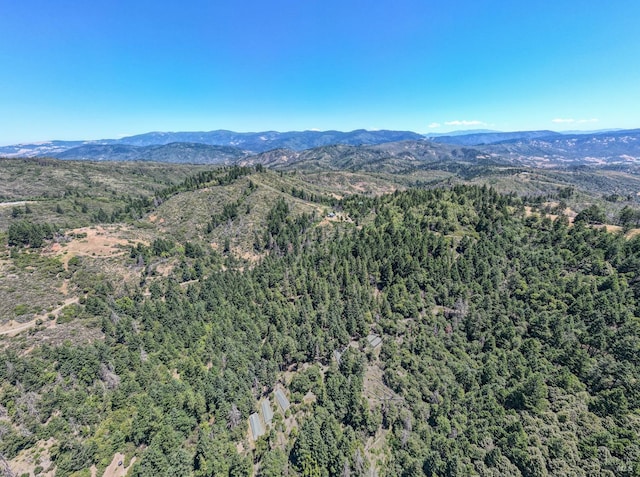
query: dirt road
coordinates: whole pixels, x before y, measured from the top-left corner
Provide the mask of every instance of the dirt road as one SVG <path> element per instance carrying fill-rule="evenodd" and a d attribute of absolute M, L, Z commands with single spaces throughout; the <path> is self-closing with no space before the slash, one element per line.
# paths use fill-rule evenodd
<path fill-rule="evenodd" d="M 60 306 L 44 315 L 39 315 L 30 321 L 25 323 L 18 323 L 11 321 L 8 323 L 0 325 L 0 335 L 5 335 L 14 336 L 23 331 L 36 326 L 37 320 L 41 320 L 46 327 L 55 326 L 55 322 L 48 320 L 48 315 L 51 314 L 55 315 L 59 314 L 64 307 L 78 302 L 78 297 L 70 297 Z"/>

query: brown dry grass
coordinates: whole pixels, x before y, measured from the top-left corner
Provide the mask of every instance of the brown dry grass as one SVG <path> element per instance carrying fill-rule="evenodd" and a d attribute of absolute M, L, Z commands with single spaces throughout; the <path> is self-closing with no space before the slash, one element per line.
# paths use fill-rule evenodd
<path fill-rule="evenodd" d="M 103 477 L 122 477 L 126 476 L 128 472 L 135 462 L 137 457 L 132 458 L 127 467 L 124 466 L 126 456 L 121 453 L 116 453 L 113 458 L 111 462 L 103 474 Z M 94 465 L 91 469 L 91 477 L 97 477 L 97 470 Z"/>
<path fill-rule="evenodd" d="M 55 320 L 49 320 L 48 315 L 56 317 L 59 315 L 63 308 L 71 304 L 78 302 L 78 297 L 72 297 L 66 299 L 63 304 L 51 311 L 45 314 L 38 315 L 30 321 L 25 323 L 20 323 L 13 320 L 0 325 L 0 335 L 14 336 L 24 331 L 37 326 L 37 321 L 41 319 L 42 323 L 40 326 L 44 328 L 51 328 L 56 326 Z"/>
<path fill-rule="evenodd" d="M 602 229 L 603 227 L 607 232 L 614 233 L 619 233 L 624 229 L 620 226 L 608 224 L 603 224 L 601 225 L 594 225 L 594 228 Z"/>
<path fill-rule="evenodd" d="M 123 248 L 134 241 L 149 244 L 148 238 L 142 238 L 139 231 L 134 231 L 130 226 L 122 225 L 97 225 L 99 226 L 85 227 L 74 229 L 68 232 L 67 236 L 72 237 L 71 241 L 63 245 L 55 243 L 45 249 L 45 253 L 59 256 L 64 255 L 63 260 L 66 264 L 71 257 L 76 256 L 110 257 L 124 254 Z M 83 234 L 87 235 L 83 238 L 77 238 Z"/>
<path fill-rule="evenodd" d="M 366 369 L 364 377 L 363 394 L 372 409 L 379 406 L 388 401 L 397 401 L 402 399 L 393 390 L 384 384 L 383 377 L 383 373 L 379 366 L 375 364 L 369 364 Z"/>
<path fill-rule="evenodd" d="M 44 477 L 53 477 L 55 474 L 55 467 L 53 467 L 50 454 L 50 448 L 57 442 L 52 438 L 46 440 L 42 440 L 32 447 L 22 451 L 13 459 L 9 460 L 9 466 L 11 470 L 16 476 L 25 474 L 32 475 L 34 470 L 38 465 L 45 470 L 37 475 Z"/>
<path fill-rule="evenodd" d="M 159 262 L 154 264 L 154 270 L 157 275 L 164 277 L 168 277 L 171 273 L 177 264 L 177 260 L 163 260 Z"/>
<path fill-rule="evenodd" d="M 621 226 L 610 224 L 597 224 L 591 226 L 594 228 L 601 229 L 605 229 L 607 232 L 617 234 L 623 233 L 625 229 Z M 533 209 L 534 208 L 528 206 L 524 208 L 526 216 L 538 215 L 543 217 L 547 217 L 554 221 L 560 216 L 553 214 L 545 214 Z M 573 225 L 575 217 L 578 214 L 570 208 L 566 208 L 563 213 L 567 216 L 570 226 Z M 640 227 L 627 230 L 624 234 L 625 238 L 631 239 L 640 234 Z"/>
<path fill-rule="evenodd" d="M 76 319 L 68 323 L 59 324 L 54 321 L 49 323 L 45 322 L 42 326 L 36 326 L 30 329 L 25 333 L 19 333 L 18 335 L 11 337 L 0 336 L 0 349 L 10 348 L 18 352 L 23 355 L 29 353 L 39 346 L 46 344 L 52 346 L 58 346 L 68 341 L 73 343 L 74 346 L 82 346 L 103 339 L 104 335 L 99 327 L 99 323 L 94 320 L 82 320 Z"/>
<path fill-rule="evenodd" d="M 0 202 L 0 208 L 5 208 L 17 206 L 22 206 L 35 203 L 34 201 L 16 201 L 12 202 Z"/>
<path fill-rule="evenodd" d="M 75 320 L 64 325 L 57 324 L 55 319 L 65 307 L 78 302 L 83 293 L 82 279 L 76 274 L 82 270 L 82 277 L 103 277 L 113 282 L 117 290 L 127 283 L 137 283 L 141 271 L 127 262 L 126 246 L 140 242 L 148 244 L 153 236 L 149 231 L 139 230 L 127 225 L 105 225 L 75 229 L 69 232 L 69 241 L 63 244 L 54 243 L 38 253 L 27 255 L 35 266 L 16 267 L 10 257 L 0 261 L 0 272 L 4 286 L 0 288 L 0 295 L 2 299 L 0 318 L 0 348 L 10 347 L 27 352 L 39 343 L 60 344 L 69 339 L 83 344 L 101 338 L 102 334 L 94 320 Z M 56 261 L 69 271 L 69 260 L 74 256 L 82 257 L 80 268 L 70 279 L 60 272 L 57 276 L 47 275 L 40 268 Z M 10 312 L 18 307 L 28 310 L 25 314 L 18 316 Z"/>
<path fill-rule="evenodd" d="M 640 234 L 640 228 L 636 228 L 629 230 L 626 235 L 627 238 L 630 239 L 635 237 Z"/>
<path fill-rule="evenodd" d="M 525 215 L 528 217 L 533 215 L 537 215 L 543 217 L 547 217 L 554 221 L 560 216 L 556 214 L 549 214 L 538 211 L 529 206 L 525 206 Z M 577 214 L 575 211 L 568 207 L 564 209 L 563 214 L 567 217 L 570 224 L 573 224 L 575 218 Z"/>
<path fill-rule="evenodd" d="M 56 264 L 55 260 L 43 260 L 40 255 L 31 253 L 22 255 L 18 264 L 14 258 L 0 259 L 0 324 L 5 324 L 12 320 L 23 322 L 30 321 L 37 314 L 41 314 L 48 310 L 54 308 L 66 298 L 62 292 L 63 278 L 57 275 L 55 270 L 60 267 L 60 262 Z"/>
<path fill-rule="evenodd" d="M 298 178 L 303 181 L 305 188 L 311 191 L 320 193 L 337 198 L 341 198 L 347 195 L 358 193 L 380 195 L 393 192 L 396 190 L 403 190 L 407 187 L 401 183 L 403 179 L 401 176 L 391 176 L 374 174 L 340 171 L 328 171 L 326 172 L 301 174 Z M 433 173 L 431 173 L 428 178 L 433 179 Z"/>

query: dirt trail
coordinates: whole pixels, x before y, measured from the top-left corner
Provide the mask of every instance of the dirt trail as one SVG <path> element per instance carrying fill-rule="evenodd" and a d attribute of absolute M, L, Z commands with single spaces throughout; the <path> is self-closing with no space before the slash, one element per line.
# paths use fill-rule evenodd
<path fill-rule="evenodd" d="M 55 315 L 59 314 L 64 307 L 78 302 L 78 297 L 72 297 L 67 299 L 66 299 L 64 303 L 55 309 L 45 314 L 36 316 L 31 321 L 24 323 L 18 323 L 11 321 L 10 322 L 0 326 L 0 335 L 5 335 L 14 336 L 23 331 L 36 326 L 36 320 L 42 320 L 42 324 L 47 327 L 51 327 L 55 326 L 55 321 L 51 320 L 48 320 L 48 315 L 51 314 Z"/>
<path fill-rule="evenodd" d="M 16 201 L 12 202 L 0 202 L 0 207 L 7 207 L 20 206 L 28 204 L 34 203 L 34 201 Z"/>

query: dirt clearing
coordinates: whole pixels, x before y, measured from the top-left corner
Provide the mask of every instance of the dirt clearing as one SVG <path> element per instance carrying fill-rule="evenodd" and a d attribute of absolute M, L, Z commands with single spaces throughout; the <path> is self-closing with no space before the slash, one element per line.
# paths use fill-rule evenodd
<path fill-rule="evenodd" d="M 124 247 L 135 242 L 142 242 L 148 245 L 148 241 L 134 238 L 135 233 L 128 227 L 120 225 L 104 226 L 85 227 L 71 230 L 66 235 L 72 239 L 64 244 L 56 243 L 47 248 L 47 251 L 56 255 L 67 255 L 66 262 L 73 256 L 81 256 L 110 257 L 120 255 L 124 253 Z"/>
<path fill-rule="evenodd" d="M 110 464 L 104 472 L 103 477 L 122 477 L 126 476 L 129 470 L 136 460 L 136 457 L 133 457 L 127 467 L 124 466 L 125 462 L 125 455 L 120 453 L 116 453 Z M 97 473 L 94 468 L 91 473 L 92 477 L 97 477 Z"/>
<path fill-rule="evenodd" d="M 51 439 L 38 441 L 36 445 L 29 449 L 21 451 L 15 458 L 8 461 L 9 468 L 14 473 L 9 475 L 13 475 L 20 476 L 25 474 L 32 475 L 35 468 L 39 466 L 44 470 L 36 475 L 46 477 L 51 477 L 55 475 L 55 468 L 52 464 L 50 453 L 50 449 L 55 443 L 55 439 Z M 0 468 L 0 475 L 5 475 L 1 473 L 1 465 Z"/>

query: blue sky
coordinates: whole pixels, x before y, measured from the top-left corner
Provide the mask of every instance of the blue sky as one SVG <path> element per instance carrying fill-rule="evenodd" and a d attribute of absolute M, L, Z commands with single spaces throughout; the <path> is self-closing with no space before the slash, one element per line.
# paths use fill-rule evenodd
<path fill-rule="evenodd" d="M 84 1 L 0 0 L 0 144 L 57 139 L 87 139 L 110 138 L 156 130 L 167 131 L 228 129 L 240 131 L 327 129 L 396 129 L 430 132 L 483 128 L 505 130 L 542 129 L 566 130 L 640 127 L 640 2 L 625 0 L 563 0 L 527 2 L 519 0 L 381 0 L 376 2 L 356 0 L 191 1 L 102 0 Z"/>

